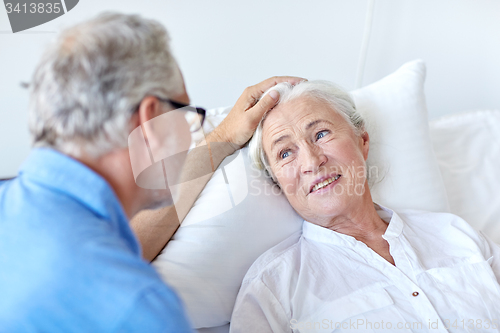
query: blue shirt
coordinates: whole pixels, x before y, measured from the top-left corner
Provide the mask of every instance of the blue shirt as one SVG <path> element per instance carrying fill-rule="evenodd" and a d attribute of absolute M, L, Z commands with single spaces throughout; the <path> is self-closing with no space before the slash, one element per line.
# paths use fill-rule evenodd
<path fill-rule="evenodd" d="M 176 294 L 164 284 L 152 267 L 141 258 L 140 246 L 128 224 L 128 220 L 113 190 L 103 178 L 81 163 L 52 149 L 34 149 L 22 167 L 17 178 L 0 183 L 0 332 L 14 333 L 21 332 L 192 332 L 181 303 Z"/>

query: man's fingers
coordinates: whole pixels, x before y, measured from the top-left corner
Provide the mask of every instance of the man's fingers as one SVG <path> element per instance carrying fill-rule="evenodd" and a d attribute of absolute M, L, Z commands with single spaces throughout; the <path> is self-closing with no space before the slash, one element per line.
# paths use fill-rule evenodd
<path fill-rule="evenodd" d="M 259 100 L 265 91 L 279 83 L 284 82 L 288 82 L 294 85 L 307 80 L 303 78 L 290 76 L 276 76 L 267 79 L 253 86 L 247 87 L 241 96 L 240 99 L 244 110 L 248 110 L 252 108 L 255 104 L 255 102 Z"/>
<path fill-rule="evenodd" d="M 279 98 L 279 94 L 276 90 L 272 90 L 257 103 L 254 107 L 247 111 L 251 113 L 252 115 L 253 120 L 260 121 L 264 114 L 273 108 L 276 104 Z"/>
<path fill-rule="evenodd" d="M 306 79 L 298 77 L 288 76 L 275 76 L 277 77 L 272 77 L 265 80 L 251 87 L 249 91 L 252 97 L 258 99 L 265 91 L 279 83 L 288 82 L 294 85 L 298 83 L 303 81 L 307 81 Z"/>

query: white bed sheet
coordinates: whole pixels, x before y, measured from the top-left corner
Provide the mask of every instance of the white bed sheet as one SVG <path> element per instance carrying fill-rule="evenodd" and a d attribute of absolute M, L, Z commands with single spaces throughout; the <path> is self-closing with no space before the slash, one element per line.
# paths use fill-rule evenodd
<path fill-rule="evenodd" d="M 468 222 L 475 228 L 482 231 L 497 243 L 500 243 L 500 110 L 478 110 L 447 116 L 430 122 L 430 132 L 435 152 L 446 188 L 451 212 L 461 217 Z"/>

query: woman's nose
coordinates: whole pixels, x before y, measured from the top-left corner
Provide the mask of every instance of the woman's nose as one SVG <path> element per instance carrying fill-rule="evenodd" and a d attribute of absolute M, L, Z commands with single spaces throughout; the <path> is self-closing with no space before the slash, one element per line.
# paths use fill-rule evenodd
<path fill-rule="evenodd" d="M 327 162 L 327 158 L 324 154 L 322 150 L 317 147 L 305 146 L 301 151 L 301 168 L 302 173 L 314 173 L 318 172 L 321 167 Z"/>

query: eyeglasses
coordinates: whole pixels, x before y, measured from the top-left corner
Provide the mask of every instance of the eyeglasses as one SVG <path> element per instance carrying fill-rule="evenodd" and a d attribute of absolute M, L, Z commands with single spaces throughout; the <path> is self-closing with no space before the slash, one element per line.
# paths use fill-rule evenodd
<path fill-rule="evenodd" d="M 191 106 L 190 105 L 174 101 L 170 99 L 166 99 L 160 98 L 156 96 L 161 102 L 168 103 L 178 110 L 185 111 L 187 112 L 186 119 L 190 125 L 191 132 L 196 132 L 201 129 L 202 126 L 205 119 L 206 111 L 204 108 Z"/>
<path fill-rule="evenodd" d="M 178 111 L 186 111 L 186 119 L 190 127 L 191 133 L 199 131 L 202 127 L 205 119 L 206 111 L 204 108 L 191 106 L 190 105 L 174 101 L 170 99 L 166 99 L 155 96 L 158 100 L 164 103 L 168 103 Z M 139 103 L 135 109 L 136 113 L 140 105 Z"/>

